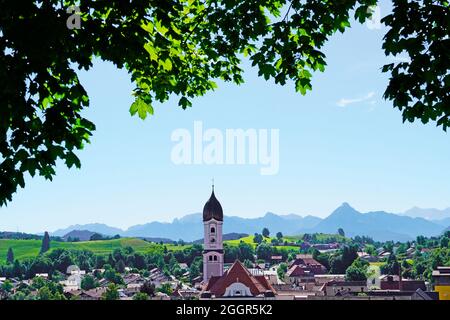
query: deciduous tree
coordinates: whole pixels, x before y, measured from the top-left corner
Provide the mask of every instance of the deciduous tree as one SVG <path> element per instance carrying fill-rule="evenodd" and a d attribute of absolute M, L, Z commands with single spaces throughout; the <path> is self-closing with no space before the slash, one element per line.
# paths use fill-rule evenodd
<path fill-rule="evenodd" d="M 370 17 L 377 0 L 356 0 L 338 1 L 316 0 L 307 1 L 297 0 L 201 0 L 131 1 L 56 0 L 19 2 L 15 0 L 5 0 L 0 3 L 0 166 L 0 205 L 6 205 L 19 186 L 25 187 L 25 174 L 38 174 L 50 180 L 55 176 L 55 164 L 59 158 L 69 167 L 81 167 L 77 152 L 88 142 L 96 126 L 81 114 L 89 105 L 89 98 L 76 73 L 77 69 L 91 70 L 94 57 L 111 62 L 117 67 L 126 69 L 135 87 L 133 93 L 135 100 L 129 110 L 143 119 L 154 112 L 155 102 L 164 102 L 173 97 L 178 99 L 178 105 L 185 110 L 192 105 L 192 99 L 216 88 L 216 79 L 239 84 L 243 83 L 242 59 L 249 59 L 261 77 L 281 85 L 291 82 L 295 83 L 295 90 L 303 94 L 312 89 L 311 79 L 314 72 L 325 70 L 326 58 L 322 50 L 330 37 L 349 28 L 353 17 L 361 23 Z M 393 0 L 393 11 L 381 20 L 388 28 L 382 46 L 386 55 L 404 55 L 407 60 L 386 65 L 381 69 L 390 75 L 384 97 L 393 102 L 393 106 L 401 110 L 405 121 L 435 122 L 445 130 L 450 124 L 450 101 L 449 4 L 447 0 L 429 0 L 419 1 Z M 72 4 L 80 7 L 80 28 L 67 28 L 67 10 Z"/>

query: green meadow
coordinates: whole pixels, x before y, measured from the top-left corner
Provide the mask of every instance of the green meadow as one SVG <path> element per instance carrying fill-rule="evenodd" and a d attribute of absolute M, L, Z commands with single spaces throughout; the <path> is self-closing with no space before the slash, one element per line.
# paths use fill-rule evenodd
<path fill-rule="evenodd" d="M 136 252 L 147 253 L 163 250 L 164 246 L 170 251 L 179 251 L 190 247 L 192 245 L 181 245 L 167 244 L 163 246 L 156 243 L 152 243 L 136 238 L 123 238 L 119 239 L 78 242 L 63 242 L 51 241 L 51 250 L 64 248 L 64 249 L 87 250 L 99 255 L 106 255 L 118 248 L 132 247 Z M 34 257 L 38 255 L 41 247 L 41 240 L 22 240 L 0 239 L 0 264 L 5 263 L 7 251 L 10 246 L 13 250 L 15 259 L 21 260 Z M 242 241 L 256 248 L 257 244 L 254 241 L 254 236 L 250 235 L 236 240 L 231 240 L 225 241 L 228 245 L 237 246 Z M 345 238 L 338 235 L 317 234 L 318 239 L 324 240 L 332 236 L 336 237 L 345 243 Z M 301 236 L 293 236 L 283 237 L 283 241 L 295 242 L 303 237 Z M 275 246 L 280 249 L 291 250 L 298 250 L 298 246 Z M 264 237 L 264 242 L 271 243 L 272 237 Z"/>
<path fill-rule="evenodd" d="M 106 240 L 79 242 L 63 242 L 51 241 L 51 250 L 60 249 L 90 250 L 96 254 L 102 255 L 106 255 L 118 248 L 132 247 L 136 252 L 145 253 L 149 253 L 155 251 L 162 250 L 162 246 L 154 243 L 150 243 L 140 239 L 134 238 L 122 238 L 120 239 Z M 6 255 L 9 247 L 13 248 L 15 259 L 22 260 L 28 258 L 32 258 L 38 255 L 40 250 L 42 241 L 40 240 L 20 240 L 0 239 L 0 263 L 4 263 L 6 260 Z M 171 246 L 171 250 L 173 251 L 182 249 L 182 246 Z"/>

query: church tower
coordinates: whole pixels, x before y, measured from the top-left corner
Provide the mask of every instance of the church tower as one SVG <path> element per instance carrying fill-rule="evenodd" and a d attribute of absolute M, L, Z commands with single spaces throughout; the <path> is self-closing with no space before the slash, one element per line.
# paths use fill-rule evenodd
<path fill-rule="evenodd" d="M 203 210 L 204 238 L 203 265 L 203 281 L 207 283 L 212 276 L 223 276 L 223 267 L 224 261 L 222 232 L 223 220 L 223 211 L 221 205 L 214 195 L 214 183 L 212 186 L 212 193 L 209 200 L 206 203 Z"/>

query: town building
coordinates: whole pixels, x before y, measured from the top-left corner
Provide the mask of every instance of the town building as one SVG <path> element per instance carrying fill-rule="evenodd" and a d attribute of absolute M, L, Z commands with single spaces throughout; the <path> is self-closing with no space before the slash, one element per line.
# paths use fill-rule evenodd
<path fill-rule="evenodd" d="M 326 274 L 327 270 L 323 265 L 314 259 L 312 255 L 308 254 L 298 254 L 295 260 L 292 261 L 287 272 L 285 276 L 285 282 L 290 284 L 313 283 L 315 282 L 315 275 L 319 275 Z"/>
<path fill-rule="evenodd" d="M 417 280 L 401 278 L 397 275 L 384 275 L 380 277 L 380 290 L 389 290 L 410 291 L 414 292 L 418 289 L 421 289 L 422 291 L 426 291 L 426 283 L 422 280 Z"/>
<path fill-rule="evenodd" d="M 432 275 L 434 282 L 434 291 L 438 292 L 439 294 L 439 300 L 450 300 L 450 267 L 437 266 L 437 270 L 433 270 Z"/>
<path fill-rule="evenodd" d="M 219 277 L 223 275 L 224 263 L 223 241 L 222 236 L 223 214 L 223 210 L 221 205 L 215 196 L 214 191 L 214 184 L 212 187 L 212 193 L 209 199 L 204 206 L 203 211 L 204 237 L 203 266 L 204 282 L 208 282 L 213 277 Z"/>
<path fill-rule="evenodd" d="M 202 298 L 271 298 L 275 297 L 275 290 L 269 283 L 264 275 L 252 275 L 248 269 L 237 259 L 234 264 L 221 276 L 217 277 L 215 276 L 211 277 L 202 293 Z"/>
<path fill-rule="evenodd" d="M 241 262 L 237 260 L 224 272 L 224 258 L 222 233 L 223 221 L 223 210 L 221 205 L 214 193 L 214 184 L 210 198 L 206 203 L 203 210 L 204 238 L 203 265 L 203 289 L 201 295 L 201 299 L 226 298 L 257 298 L 270 299 L 274 297 L 276 293 L 275 289 L 271 285 L 262 271 L 254 269 L 251 273 Z"/>

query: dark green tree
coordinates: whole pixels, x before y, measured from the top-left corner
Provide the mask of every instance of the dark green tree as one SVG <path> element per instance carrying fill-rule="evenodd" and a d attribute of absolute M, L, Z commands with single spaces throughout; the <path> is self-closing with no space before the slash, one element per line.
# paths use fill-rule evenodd
<path fill-rule="evenodd" d="M 141 287 L 140 290 L 141 293 L 144 293 L 151 297 L 154 296 L 155 292 L 155 286 L 152 282 L 148 281 L 145 281 Z"/>
<path fill-rule="evenodd" d="M 449 246 L 449 238 L 445 236 L 443 236 L 440 241 L 440 247 L 443 248 L 448 248 Z"/>
<path fill-rule="evenodd" d="M 291 82 L 295 83 L 295 90 L 303 94 L 312 89 L 311 80 L 313 72 L 325 71 L 325 56 L 322 50 L 330 37 L 349 28 L 353 17 L 362 24 L 373 14 L 371 8 L 378 0 L 314 1 L 290 0 L 189 0 L 127 2 L 120 0 L 101 1 L 85 0 L 56 0 L 19 2 L 15 0 L 5 0 L 0 3 L 0 88 L 0 204 L 5 205 L 20 186 L 25 187 L 25 174 L 38 174 L 50 180 L 54 177 L 56 163 L 59 158 L 69 167 L 80 168 L 81 164 L 76 152 L 85 146 L 96 126 L 81 114 L 89 105 L 89 98 L 76 73 L 77 69 L 91 70 L 94 57 L 113 63 L 117 68 L 125 68 L 134 84 L 134 101 L 129 111 L 143 119 L 154 112 L 155 102 L 164 102 L 173 97 L 177 97 L 179 106 L 184 109 L 192 106 L 192 99 L 217 88 L 216 79 L 239 84 L 243 83 L 242 59 L 249 59 L 261 77 L 281 85 Z M 404 121 L 434 121 L 445 129 L 450 125 L 449 54 L 449 5 L 447 0 L 429 0 L 419 1 L 393 0 L 393 11 L 382 20 L 387 29 L 382 46 L 386 55 L 406 55 L 409 61 L 387 64 L 381 70 L 391 75 L 383 97 L 392 101 L 394 107 L 402 111 Z M 79 5 L 80 28 L 67 28 L 68 8 L 72 5 Z"/>
<path fill-rule="evenodd" d="M 84 290 L 89 290 L 98 287 L 98 283 L 96 279 L 91 275 L 87 275 L 82 279 L 81 284 L 81 288 Z"/>
<path fill-rule="evenodd" d="M 288 270 L 288 265 L 285 263 L 281 263 L 278 267 L 277 272 L 278 277 L 281 281 L 285 281 L 284 280 L 285 275 Z"/>
<path fill-rule="evenodd" d="M 350 265 L 346 270 L 345 277 L 347 281 L 366 281 L 367 279 L 366 270 L 362 268 L 356 267 L 358 266 Z"/>
<path fill-rule="evenodd" d="M 149 298 L 149 296 L 145 293 L 139 292 L 134 295 L 133 296 L 133 300 L 140 301 L 144 300 L 148 300 Z"/>
<path fill-rule="evenodd" d="M 264 242 L 258 245 L 256 249 L 256 254 L 258 258 L 258 259 L 262 259 L 266 261 L 270 261 L 272 254 L 272 247 L 268 244 Z"/>
<path fill-rule="evenodd" d="M 255 244 L 256 243 L 259 244 L 263 242 L 263 236 L 261 234 L 255 233 L 253 240 Z"/>
<path fill-rule="evenodd" d="M 270 233 L 269 229 L 267 228 L 263 228 L 262 233 L 263 236 L 265 237 L 269 237 Z"/>
<path fill-rule="evenodd" d="M 105 292 L 103 293 L 102 298 L 104 300 L 118 300 L 119 298 L 118 287 L 114 284 L 109 284 Z"/>
<path fill-rule="evenodd" d="M 277 231 L 276 236 L 278 240 L 282 240 L 283 236 L 282 232 L 278 232 Z"/>
<path fill-rule="evenodd" d="M 248 243 L 241 241 L 238 246 L 238 259 L 241 261 L 247 260 L 252 261 L 254 261 L 254 255 L 255 253 L 253 247 Z"/>
<path fill-rule="evenodd" d="M 14 262 L 14 254 L 12 248 L 10 247 L 7 252 L 6 261 L 9 264 L 13 264 Z"/>
<path fill-rule="evenodd" d="M 46 231 L 42 240 L 41 248 L 40 250 L 40 254 L 42 254 L 46 252 L 50 249 L 50 238 L 48 232 Z"/>
<path fill-rule="evenodd" d="M 345 233 L 343 229 L 341 228 L 338 229 L 338 234 L 343 237 L 345 237 Z"/>
<path fill-rule="evenodd" d="M 103 240 L 104 238 L 101 234 L 97 233 L 95 233 L 90 237 L 90 241 L 94 241 Z"/>

